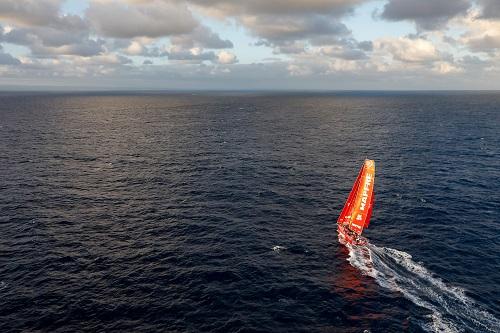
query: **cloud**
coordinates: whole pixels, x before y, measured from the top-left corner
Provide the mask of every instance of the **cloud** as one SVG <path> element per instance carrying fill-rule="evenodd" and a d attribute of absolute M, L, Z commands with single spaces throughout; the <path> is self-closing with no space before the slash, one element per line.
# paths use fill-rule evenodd
<path fill-rule="evenodd" d="M 389 53 L 395 60 L 408 63 L 418 63 L 431 62 L 439 59 L 439 53 L 435 46 L 430 42 L 421 38 L 411 39 L 407 37 L 400 37 L 398 38 L 383 38 L 375 41 L 374 46 L 376 50 Z"/>
<path fill-rule="evenodd" d="M 460 89 L 467 87 L 482 89 L 500 88 L 497 78 L 500 73 L 498 65 L 495 69 L 491 62 L 476 64 L 484 71 L 465 69 L 459 72 L 439 73 L 438 61 L 427 67 L 418 67 L 392 66 L 384 71 L 382 65 L 371 62 L 352 61 L 307 55 L 292 61 L 277 61 L 248 64 L 234 64 L 230 66 L 208 63 L 175 62 L 168 64 L 161 64 L 138 66 L 116 63 L 118 59 L 108 55 L 89 58 L 69 56 L 60 60 L 50 59 L 34 60 L 32 64 L 24 63 L 20 66 L 5 66 L 0 77 L 0 85 L 18 85 L 23 89 L 29 89 L 27 83 L 46 86 L 47 81 L 58 85 L 54 89 L 72 89 L 76 88 L 99 89 L 107 88 L 120 89 L 157 89 L 161 87 L 165 89 L 303 89 L 390 89 Z M 468 66 L 465 60 L 458 65 L 452 64 L 457 67 Z M 483 66 L 490 66 L 492 70 L 485 71 Z M 466 61 L 478 62 L 477 57 Z M 453 79 L 448 79 L 451 74 Z"/>
<path fill-rule="evenodd" d="M 368 53 L 373 50 L 373 44 L 371 41 L 367 41 L 359 42 L 352 38 L 346 38 L 337 40 L 329 45 L 326 45 L 319 48 L 319 54 L 340 59 L 347 60 L 358 60 L 369 59 Z"/>
<path fill-rule="evenodd" d="M 47 57 L 65 55 L 76 55 L 80 56 L 87 57 L 98 55 L 104 53 L 103 45 L 104 41 L 100 40 L 97 41 L 89 39 L 85 39 L 77 43 L 68 44 L 55 47 L 49 47 L 37 44 L 31 45 L 30 47 L 33 55 L 40 57 Z"/>
<path fill-rule="evenodd" d="M 491 19 L 496 19 L 500 18 L 500 1 L 498 0 L 480 0 L 483 7 L 481 18 Z"/>
<path fill-rule="evenodd" d="M 284 42 L 280 42 L 279 46 L 275 46 L 273 50 L 274 55 L 275 54 L 288 54 L 286 55 L 300 54 L 306 51 L 306 47 L 307 47 L 306 43 L 301 41 L 286 41 Z M 271 42 L 268 46 L 272 46 Z"/>
<path fill-rule="evenodd" d="M 136 41 L 132 41 L 125 50 L 125 52 L 129 55 L 142 55 L 144 51 L 145 48 L 144 47 L 140 42 Z"/>
<path fill-rule="evenodd" d="M 197 48 L 197 47 L 189 49 L 185 49 L 179 46 L 171 46 L 165 53 L 168 57 L 171 60 L 186 61 L 198 63 L 206 60 L 210 61 L 214 61 L 217 59 L 216 54 L 212 51 L 206 52 L 201 48 Z"/>
<path fill-rule="evenodd" d="M 356 60 L 367 59 L 368 57 L 364 51 L 356 49 L 348 49 L 341 47 L 329 46 L 331 47 L 325 47 L 321 48 L 321 52 L 322 54 L 327 56 L 339 58 L 347 60 Z"/>
<path fill-rule="evenodd" d="M 263 15 L 261 16 L 246 16 L 241 18 L 242 23 L 256 35 L 273 43 L 281 43 L 285 41 L 290 41 L 301 40 L 311 38 L 316 38 L 321 36 L 344 35 L 350 33 L 345 25 L 330 18 L 319 15 L 314 15 L 301 17 L 285 16 L 276 17 L 271 15 Z"/>
<path fill-rule="evenodd" d="M 75 55 L 90 56 L 99 54 L 104 52 L 103 45 L 104 41 L 99 39 L 95 40 L 90 38 L 88 29 L 80 18 L 71 24 L 67 22 L 63 25 L 59 25 L 57 28 L 41 26 L 13 28 L 3 36 L 4 41 L 14 44 L 26 46 L 31 49 L 33 56 L 40 56 Z"/>
<path fill-rule="evenodd" d="M 470 0 L 390 0 L 384 7 L 381 17 L 387 20 L 394 21 L 410 20 L 415 22 L 418 28 L 424 30 L 435 30 L 443 27 L 448 20 L 458 15 L 465 14 L 471 6 Z"/>
<path fill-rule="evenodd" d="M 217 62 L 221 64 L 233 64 L 237 62 L 238 61 L 236 56 L 232 53 L 226 51 L 222 51 L 218 53 L 217 58 Z"/>
<path fill-rule="evenodd" d="M 182 2 L 164 1 L 160 0 L 142 1 L 128 4 L 113 0 L 92 0 L 86 12 L 86 16 L 91 23 L 94 29 L 101 35 L 106 37 L 123 38 L 146 37 L 156 38 L 158 37 L 189 33 L 193 31 L 198 23 L 193 17 L 186 4 Z"/>
<path fill-rule="evenodd" d="M 477 12 L 471 12 L 468 16 L 457 21 L 455 24 L 465 30 L 458 40 L 459 45 L 464 45 L 468 47 L 471 52 L 480 52 L 489 53 L 493 56 L 495 51 L 500 49 L 500 20 L 481 19 L 477 17 L 481 14 Z"/>
<path fill-rule="evenodd" d="M 319 44 L 314 39 L 318 40 L 323 37 L 332 39 L 336 36 L 344 36 L 350 34 L 349 29 L 339 20 L 342 16 L 352 12 L 355 6 L 367 0 L 276 0 L 272 1 L 262 0 L 190 0 L 194 4 L 204 13 L 225 19 L 232 18 L 249 30 L 251 34 L 260 39 L 261 43 L 275 48 L 275 53 L 281 52 L 290 54 L 299 52 L 297 41 L 309 42 Z"/>
<path fill-rule="evenodd" d="M 333 89 L 366 88 L 430 88 L 429 82 L 449 88 L 456 83 L 466 87 L 493 87 L 500 74 L 500 0 L 390 0 L 378 1 L 383 19 L 391 21 L 409 20 L 417 25 L 418 34 L 398 37 L 382 37 L 375 40 L 356 41 L 345 18 L 356 14 L 355 7 L 372 0 L 87 0 L 89 7 L 78 15 L 65 15 L 61 8 L 65 0 L 0 0 L 0 47 L 0 84 L 16 78 L 27 78 L 36 82 L 63 82 L 75 85 L 84 84 L 117 87 L 213 88 L 322 88 Z M 252 38 L 248 43 L 260 49 L 248 51 L 246 38 Z M 211 24 L 214 18 L 225 25 Z M 21 45 L 29 49 L 14 47 L 10 44 Z M 228 40 L 236 35 L 242 40 Z M 269 59 L 271 51 L 277 58 Z M 373 34 L 385 34 L 381 29 Z M 448 75 L 454 79 L 446 81 Z"/>
<path fill-rule="evenodd" d="M 491 35 L 486 34 L 476 37 L 466 38 L 466 42 L 472 51 L 479 52 L 489 52 L 496 49 L 500 49 L 500 34 Z"/>
<path fill-rule="evenodd" d="M 3 36 L 3 40 L 9 43 L 26 46 L 31 50 L 33 56 L 42 57 L 50 57 L 62 55 L 75 55 L 90 56 L 99 54 L 103 52 L 103 41 L 98 39 L 90 39 L 89 32 L 88 22 L 79 16 L 75 15 L 61 15 L 60 8 L 63 1 L 57 0 L 2 0 L 0 3 L 0 20 L 13 24 Z"/>
<path fill-rule="evenodd" d="M 459 73 L 463 71 L 462 68 L 459 67 L 449 62 L 444 61 L 440 61 L 435 63 L 432 70 L 437 73 L 443 75 L 455 73 Z"/>
<path fill-rule="evenodd" d="M 221 39 L 219 35 L 215 33 L 209 28 L 205 26 L 200 25 L 188 34 L 174 36 L 170 39 L 172 44 L 181 46 L 184 48 L 202 47 L 205 48 L 216 49 L 233 48 L 233 43 L 229 40 L 225 40 Z"/>
<path fill-rule="evenodd" d="M 59 10 L 63 0 L 2 0 L 0 3 L 0 20 L 10 23 L 26 26 L 31 26 L 35 25 L 40 26 L 46 26 L 51 25 L 58 21 L 59 17 Z"/>
<path fill-rule="evenodd" d="M 274 15 L 305 15 L 321 13 L 327 15 L 335 15 L 339 16 L 351 11 L 354 6 L 363 2 L 365 0 L 275 0 L 271 1 L 267 0 L 190 0 L 190 2 L 205 8 L 210 12 L 216 15 L 227 16 L 252 15 L 259 15 L 263 14 Z"/>

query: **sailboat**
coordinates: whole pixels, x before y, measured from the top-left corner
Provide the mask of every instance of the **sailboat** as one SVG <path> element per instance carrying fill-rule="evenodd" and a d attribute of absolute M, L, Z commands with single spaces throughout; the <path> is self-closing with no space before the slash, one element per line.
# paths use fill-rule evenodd
<path fill-rule="evenodd" d="M 375 174 L 375 164 L 373 160 L 366 159 L 360 170 L 350 194 L 337 221 L 339 240 L 345 243 L 362 246 L 367 244 L 367 239 L 361 236 L 363 230 L 368 227 L 372 213 L 374 196 L 373 192 L 374 188 Z"/>

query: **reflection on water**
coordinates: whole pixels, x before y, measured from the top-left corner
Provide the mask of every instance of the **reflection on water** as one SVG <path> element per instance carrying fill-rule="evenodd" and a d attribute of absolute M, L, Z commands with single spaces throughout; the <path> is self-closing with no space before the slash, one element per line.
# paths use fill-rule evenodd
<path fill-rule="evenodd" d="M 361 163 L 367 156 L 376 160 L 378 168 L 374 217 L 366 235 L 373 243 L 411 253 L 415 262 L 421 261 L 441 278 L 467 291 L 468 296 L 494 316 L 498 315 L 500 295 L 496 284 L 483 282 L 498 280 L 497 254 L 500 250 L 493 236 L 499 233 L 496 179 L 500 179 L 499 94 L 394 94 L 273 95 L 251 94 L 207 95 L 180 94 L 0 96 L 0 157 L 0 182 L 0 331 L 100 331 L 331 332 L 377 332 L 422 331 L 421 321 L 431 322 L 428 310 L 349 265 L 345 248 L 337 242 L 335 222 Z"/>

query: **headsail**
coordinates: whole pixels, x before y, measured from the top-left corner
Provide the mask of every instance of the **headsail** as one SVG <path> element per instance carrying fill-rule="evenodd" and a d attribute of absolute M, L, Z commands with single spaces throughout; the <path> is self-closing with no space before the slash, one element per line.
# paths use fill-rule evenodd
<path fill-rule="evenodd" d="M 368 227 L 372 211 L 374 194 L 373 193 L 375 177 L 375 164 L 373 160 L 365 160 L 347 200 L 341 213 L 338 220 L 338 224 L 343 224 L 348 223 L 350 229 L 359 235 L 362 233 L 363 229 Z"/>

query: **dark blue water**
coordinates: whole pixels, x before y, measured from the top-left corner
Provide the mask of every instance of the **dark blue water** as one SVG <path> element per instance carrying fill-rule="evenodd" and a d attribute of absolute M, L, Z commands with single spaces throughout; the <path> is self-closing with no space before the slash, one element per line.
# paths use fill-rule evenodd
<path fill-rule="evenodd" d="M 0 95 L 0 332 L 73 332 L 77 331 L 128 332 L 396 332 L 499 332 L 500 301 L 500 93 L 437 93 L 235 94 L 148 94 Z M 371 225 L 364 235 L 371 241 L 367 249 L 348 249 L 337 242 L 335 222 L 364 158 L 376 160 L 376 200 Z"/>

